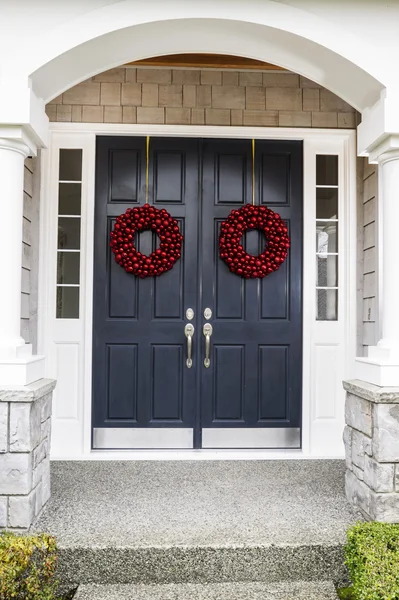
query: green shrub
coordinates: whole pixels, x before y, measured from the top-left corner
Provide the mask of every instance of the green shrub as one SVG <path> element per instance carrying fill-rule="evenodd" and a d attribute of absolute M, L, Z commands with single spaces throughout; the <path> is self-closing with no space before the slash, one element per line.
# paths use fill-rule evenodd
<path fill-rule="evenodd" d="M 0 534 L 0 600 L 54 600 L 56 588 L 55 572 L 57 560 L 56 555 L 56 542 L 54 538 L 46 534 L 32 536 L 15 534 L 4 532 Z"/>
<path fill-rule="evenodd" d="M 355 598 L 352 587 L 348 588 L 339 588 L 337 591 L 339 600 L 355 600 Z"/>
<path fill-rule="evenodd" d="M 373 522 L 374 523 L 359 523 L 348 530 L 347 537 L 347 544 L 345 548 L 346 563 L 353 583 L 353 590 L 356 600 L 399 600 L 399 525 Z"/>

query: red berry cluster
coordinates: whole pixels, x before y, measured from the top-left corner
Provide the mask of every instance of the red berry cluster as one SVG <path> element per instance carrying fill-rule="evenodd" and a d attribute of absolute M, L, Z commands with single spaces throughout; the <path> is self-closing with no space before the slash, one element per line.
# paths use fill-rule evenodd
<path fill-rule="evenodd" d="M 245 278 L 262 278 L 279 268 L 286 258 L 290 244 L 287 227 L 278 214 L 264 206 L 256 206 L 247 204 L 241 208 L 232 211 L 226 220 L 222 223 L 219 244 L 221 257 L 226 263 L 231 271 Z M 264 231 L 267 242 L 266 250 L 258 256 L 252 256 L 246 252 L 240 242 L 243 234 L 247 229 L 259 229 Z"/>
<path fill-rule="evenodd" d="M 171 269 L 176 261 L 181 257 L 181 249 L 183 237 L 179 230 L 178 222 L 164 209 L 159 209 L 147 204 L 137 208 L 128 208 L 125 213 L 117 217 L 114 227 L 110 235 L 111 239 L 110 245 L 116 261 L 120 265 L 129 273 L 132 273 L 142 278 L 149 276 L 157 276 Z M 134 237 L 137 231 L 152 230 L 156 232 L 160 239 L 160 247 L 148 256 L 141 253 L 134 247 Z"/>

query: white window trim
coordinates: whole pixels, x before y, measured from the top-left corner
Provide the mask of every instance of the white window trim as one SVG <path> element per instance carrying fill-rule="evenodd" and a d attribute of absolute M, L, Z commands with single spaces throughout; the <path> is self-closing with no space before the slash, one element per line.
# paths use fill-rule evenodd
<path fill-rule="evenodd" d="M 78 351 L 72 393 L 62 396 L 62 389 L 56 388 L 53 415 L 52 459 L 112 460 L 215 459 L 343 458 L 344 448 L 341 438 L 344 425 L 344 393 L 341 380 L 353 377 L 356 351 L 356 133 L 352 130 L 329 130 L 321 129 L 111 124 L 51 123 L 49 148 L 43 152 L 41 188 L 39 310 L 38 352 L 47 356 L 46 376 L 56 378 L 60 375 L 57 363 L 57 344 Z M 92 451 L 91 446 L 92 315 L 95 166 L 95 135 L 232 138 L 290 140 L 302 140 L 304 149 L 303 192 L 304 197 L 303 294 L 303 371 L 302 450 L 235 450 L 141 451 Z M 57 191 L 58 181 L 58 148 L 83 148 L 81 246 L 80 320 L 55 320 Z M 316 276 L 315 243 L 316 154 L 338 154 L 340 158 L 339 242 L 340 246 L 339 279 L 339 320 L 334 322 L 317 322 L 315 318 L 315 280 Z M 327 400 L 321 398 L 320 385 L 324 385 L 325 374 L 317 372 L 317 366 L 323 358 L 318 355 L 320 348 L 330 350 L 335 348 L 338 368 L 333 390 L 327 390 Z M 334 408 L 329 415 L 329 397 L 334 401 Z"/>

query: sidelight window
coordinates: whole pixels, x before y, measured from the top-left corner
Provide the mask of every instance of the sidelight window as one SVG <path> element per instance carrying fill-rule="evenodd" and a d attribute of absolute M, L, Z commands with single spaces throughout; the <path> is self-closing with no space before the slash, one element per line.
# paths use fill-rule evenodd
<path fill-rule="evenodd" d="M 81 232 L 81 197 L 82 175 L 82 149 L 60 149 L 59 154 L 58 204 L 57 270 L 56 319 L 79 319 L 80 264 Z"/>
<path fill-rule="evenodd" d="M 338 222 L 339 217 L 338 210 L 339 189 L 338 184 L 338 155 L 316 155 L 316 293 L 317 321 L 336 321 L 338 317 Z"/>

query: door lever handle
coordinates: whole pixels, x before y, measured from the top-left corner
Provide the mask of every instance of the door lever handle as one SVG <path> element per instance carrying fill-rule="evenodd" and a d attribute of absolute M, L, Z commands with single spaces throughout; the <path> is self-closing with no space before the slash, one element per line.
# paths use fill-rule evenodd
<path fill-rule="evenodd" d="M 205 368 L 209 368 L 210 366 L 210 339 L 212 335 L 213 329 L 211 324 L 210 323 L 206 323 L 203 327 L 203 334 L 205 337 L 205 355 L 204 364 Z"/>
<path fill-rule="evenodd" d="M 187 368 L 191 368 L 193 363 L 192 362 L 192 339 L 195 331 L 194 327 L 191 323 L 187 323 L 184 330 L 185 335 L 187 338 L 187 357 L 186 364 Z"/>

